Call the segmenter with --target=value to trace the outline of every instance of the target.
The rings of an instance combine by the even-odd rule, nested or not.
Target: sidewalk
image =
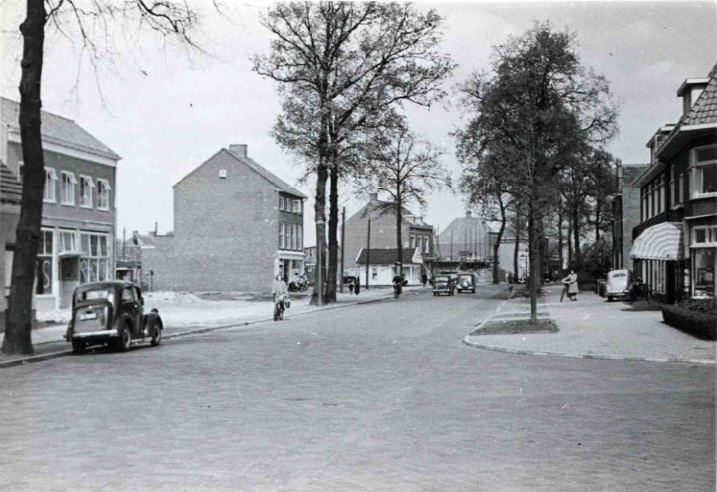
[[[560,356],[564,357],[682,362],[715,365],[717,342],[700,340],[663,323],[659,305],[638,301],[632,304],[621,302],[610,302],[592,292],[580,292],[577,302],[568,301],[560,302],[561,285],[543,286],[543,295],[538,301],[538,318],[551,318],[560,330],[556,333],[540,333],[520,335],[469,335],[463,340],[466,344],[480,348],[506,352]],[[512,298],[503,303],[494,314],[475,328],[479,329],[486,322],[510,319],[530,319],[530,299]]]
[[[145,294],[145,309],[158,308],[165,327],[163,335],[164,340],[211,331],[248,325],[272,320],[273,303],[269,301],[243,300],[251,296],[234,295],[239,300],[203,300],[193,294],[162,292]],[[52,319],[55,324],[32,330],[32,341],[35,354],[30,356],[22,355],[7,355],[0,353],[0,368],[45,360],[71,354],[70,345],[64,339],[71,313],[68,309],[45,314],[45,319]],[[360,295],[350,294],[347,289],[342,293],[337,293],[337,303],[320,307],[309,305],[310,293],[292,293],[291,307],[285,313],[285,319],[319,310],[335,309],[351,305],[375,302],[394,297],[392,288],[378,288],[361,289]],[[421,287],[405,287],[404,293],[409,294],[423,290]]]

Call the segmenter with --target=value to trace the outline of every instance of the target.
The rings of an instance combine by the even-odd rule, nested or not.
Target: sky
[[[96,69],[72,32],[66,37],[52,30],[47,33],[42,93],[44,110],[72,119],[121,156],[117,172],[118,237],[135,230],[145,234],[156,228],[160,234],[173,230],[173,186],[221,148],[234,144],[248,144],[248,156],[309,196],[305,210],[305,246],[313,244],[313,210],[314,180],[299,182],[305,171],[269,135],[281,107],[276,84],[252,72],[251,56],[269,52],[270,35],[258,20],[270,5],[266,2],[234,2],[227,0],[218,14],[210,1],[190,1],[203,17],[198,38],[204,53],[188,52],[147,35],[137,36],[132,29],[117,29],[109,39],[115,58],[104,57]],[[489,70],[492,49],[511,35],[520,36],[537,21],[549,20],[555,30],[569,29],[577,35],[577,51],[583,64],[606,77],[619,106],[619,135],[607,145],[607,150],[625,163],[646,163],[650,159],[646,143],[660,126],[678,121],[683,107],[675,92],[686,78],[705,77],[717,60],[717,2],[665,1],[631,2],[615,1],[529,2],[417,2],[418,9],[436,9],[444,18],[441,51],[451,54],[458,67],[444,88],[451,90],[476,70]],[[443,149],[442,161],[457,183],[462,169],[455,156],[455,144],[449,133],[467,122],[453,95],[442,106],[406,109],[412,129]],[[23,16],[24,0],[0,0],[0,94],[19,101],[18,87],[22,41],[17,30]],[[467,210],[463,197],[449,190],[430,194],[426,209],[410,207],[440,232]],[[340,201],[348,216],[356,212],[368,198],[343,189]]]

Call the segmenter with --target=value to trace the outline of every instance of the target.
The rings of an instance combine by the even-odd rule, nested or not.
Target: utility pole
[[[344,291],[344,263],[345,241],[345,207],[342,207],[342,224],[341,235],[342,239],[341,246],[341,269],[340,274],[341,278],[340,283],[340,292],[343,293]]]
[[[365,288],[368,289],[369,287],[369,276],[370,254],[370,247],[371,225],[371,219],[368,219],[367,245],[366,252],[366,277]]]

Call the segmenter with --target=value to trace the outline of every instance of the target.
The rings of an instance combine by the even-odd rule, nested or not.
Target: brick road
[[[477,294],[437,298],[428,295],[316,313],[283,321],[169,341],[157,349],[139,347],[125,354],[104,352],[5,369],[0,373],[0,418],[4,424],[0,446],[0,490],[167,490],[648,490],[713,491],[715,487],[715,367],[688,364],[552,358],[474,350],[461,340],[483,317],[493,313],[499,301],[487,300],[490,285]]]

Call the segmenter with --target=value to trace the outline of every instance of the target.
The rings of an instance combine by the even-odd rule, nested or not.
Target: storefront
[[[685,257],[684,250],[682,223],[662,222],[646,229],[634,240],[630,255],[635,261],[634,275],[641,277],[647,285],[651,295],[663,302],[672,303],[684,292],[689,285],[689,279],[685,279],[682,266]]]
[[[710,224],[701,224],[697,223],[690,226],[690,249],[692,261],[691,268],[692,278],[694,279],[692,292],[692,296],[697,297],[714,297],[716,281],[715,274],[717,243],[717,226]]]

